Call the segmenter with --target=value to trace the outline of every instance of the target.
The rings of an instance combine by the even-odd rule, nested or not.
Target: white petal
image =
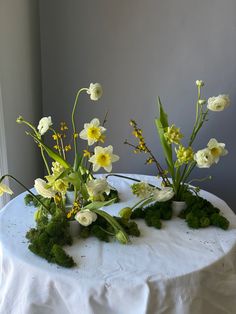
[[[86,130],[83,130],[79,133],[79,137],[84,140],[87,140],[87,134]]]
[[[112,164],[109,165],[103,168],[108,172],[111,172],[112,168]]]
[[[112,154],[111,157],[111,161],[114,162],[118,161],[120,158],[118,155]]]

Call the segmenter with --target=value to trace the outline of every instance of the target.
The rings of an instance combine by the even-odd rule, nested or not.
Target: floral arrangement
[[[218,163],[221,157],[225,156],[228,152],[225,148],[225,144],[219,142],[214,138],[209,140],[205,148],[195,151],[194,148],[195,141],[199,132],[207,120],[210,111],[219,112],[224,110],[231,104],[228,95],[220,95],[216,97],[211,97],[207,100],[202,97],[202,89],[204,82],[200,80],[196,80],[197,89],[196,114],[192,131],[184,146],[183,141],[184,136],[179,128],[174,124],[169,124],[167,112],[166,113],[159,97],[158,98],[159,117],[155,119],[156,126],[166,163],[166,167],[163,168],[146,143],[142,129],[138,127],[137,122],[131,119],[130,124],[133,128],[133,134],[138,141],[138,144],[134,144],[125,139],[125,143],[133,148],[135,154],[142,153],[147,154],[146,164],[150,164],[154,163],[157,169],[158,176],[162,178],[162,189],[152,186],[145,182],[134,183],[131,187],[133,194],[141,198],[140,202],[132,208],[131,218],[145,218],[148,224],[153,225],[159,228],[161,225],[160,219],[170,218],[170,213],[165,216],[157,210],[164,206],[165,208],[173,206],[171,201],[179,201],[183,202],[183,210],[180,217],[186,219],[189,226],[195,228],[206,227],[210,225],[215,225],[224,229],[228,228],[229,223],[226,218],[220,215],[219,210],[198,195],[200,188],[189,185],[194,181],[199,182],[212,178],[211,176],[201,179],[196,179],[188,180],[195,167],[202,168],[209,168]],[[161,206],[159,202],[167,202],[167,204]],[[150,203],[153,203],[148,207],[146,206]]]
[[[87,93],[92,101],[96,101],[100,99],[103,93],[101,85],[91,83],[89,88],[82,88],[77,92],[71,116],[72,133],[69,139],[69,128],[65,122],[61,122],[59,130],[54,129],[51,117],[43,117],[39,122],[37,127],[20,116],[15,120],[20,124],[25,124],[28,128],[27,135],[31,136],[39,148],[47,173],[44,178],[36,178],[34,186],[37,196],[12,175],[3,175],[0,180],[0,196],[4,193],[13,194],[12,190],[2,182],[6,177],[14,179],[30,193],[25,198],[26,205],[34,205],[37,209],[34,215],[37,227],[31,229],[26,235],[29,241],[29,249],[36,254],[50,261],[66,267],[72,267],[74,263],[73,259],[63,250],[62,245],[72,245],[72,238],[69,231],[69,225],[71,221],[81,226],[81,236],[86,238],[90,235],[97,236],[100,240],[108,241],[111,236],[123,244],[129,243],[129,234],[140,236],[136,223],[117,217],[113,217],[100,208],[119,200],[117,191],[107,183],[106,178],[95,178],[93,174],[101,168],[111,173],[113,163],[119,160],[119,156],[113,153],[113,146],[109,145],[105,147],[99,146],[105,142],[105,131],[106,115],[102,124],[97,117],[84,124],[84,129],[79,132],[76,123],[75,115],[78,104],[79,95],[83,92]],[[78,138],[87,141],[87,150],[78,151]],[[45,143],[45,135],[50,133],[54,142],[53,149]],[[68,162],[70,150],[74,152],[73,163]]]

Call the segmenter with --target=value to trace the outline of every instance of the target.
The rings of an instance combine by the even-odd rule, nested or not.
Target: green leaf
[[[39,139],[36,136],[32,135],[32,136],[37,143],[41,145],[42,145],[42,146],[45,150],[49,156],[50,157],[54,160],[60,163],[63,167],[67,169],[67,168],[71,168],[70,164],[65,160],[57,153],[50,148]]]
[[[168,169],[172,176],[173,177],[174,172],[174,168],[172,156],[172,146],[169,144],[168,143],[164,136],[165,130],[169,125],[168,120],[168,116],[164,109],[159,97],[158,98],[158,102],[159,118],[156,118],[155,121],[156,126],[159,136],[160,140],[163,150]]]
[[[108,201],[102,202],[93,202],[89,204],[84,207],[83,208],[83,209],[87,209],[94,210],[101,208],[101,207],[110,205],[114,203],[115,202],[115,198]]]

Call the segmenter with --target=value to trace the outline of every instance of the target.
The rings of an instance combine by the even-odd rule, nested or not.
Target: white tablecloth
[[[76,239],[73,246],[67,249],[68,253],[72,255],[79,266],[72,269],[65,269],[53,264],[49,264],[43,259],[31,253],[27,248],[26,231],[34,225],[33,218],[34,208],[24,206],[24,193],[11,201],[0,213],[0,270],[1,274],[0,289],[0,314],[7,314],[139,314],[170,314],[174,313],[209,314],[236,313],[236,217],[224,201],[209,193],[202,191],[202,196],[208,199],[222,210],[224,214],[231,222],[229,230],[225,231],[214,227],[197,230],[189,229],[184,221],[176,217],[169,221],[164,221],[162,230],[157,230],[146,226],[142,220],[138,221],[142,236],[138,238],[132,238],[132,244],[122,245],[116,242],[110,243],[104,243],[94,238],[84,239]],[[129,187],[131,181],[110,176],[109,181],[119,190],[121,202],[106,209],[114,215],[124,206],[134,204],[137,200],[132,194]],[[148,176],[129,175],[137,178],[141,178],[152,183],[158,183],[156,178]]]

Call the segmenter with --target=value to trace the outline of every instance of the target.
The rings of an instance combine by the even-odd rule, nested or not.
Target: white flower
[[[40,118],[42,119],[40,120],[37,128],[38,129],[40,134],[43,135],[47,132],[49,128],[52,124],[51,116],[47,117]]]
[[[196,152],[194,156],[194,160],[197,162],[197,166],[200,168],[209,168],[214,162],[215,161],[210,149],[209,148],[205,148],[205,149],[200,150]]]
[[[108,195],[110,192],[110,188],[108,183],[106,179],[105,178],[101,178],[101,179],[90,180],[86,185],[87,186],[87,190],[91,200],[95,201],[103,201],[104,199],[104,198],[103,194],[105,193]]]
[[[5,193],[12,195],[13,193],[13,191],[6,185],[2,183],[0,183],[0,196],[1,196]]]
[[[230,105],[230,100],[228,95],[220,95],[216,97],[212,97],[208,99],[208,103],[207,108],[212,111],[222,111]]]
[[[111,172],[112,168],[112,163],[118,161],[120,157],[114,154],[113,153],[113,147],[112,145],[108,145],[110,146],[104,148],[100,146],[95,147],[94,151],[94,155],[88,160],[92,163],[93,163],[93,171],[98,171],[102,166],[107,172]]]
[[[104,127],[100,126],[100,122],[99,119],[95,118],[89,123],[85,123],[84,125],[84,129],[79,133],[80,138],[88,141],[88,145],[90,146],[101,139],[101,135],[107,130]]]
[[[214,158],[214,162],[217,163],[219,161],[219,157],[224,156],[229,152],[225,149],[225,145],[224,143],[220,143],[215,139],[213,138],[208,142],[207,146],[210,150]]]
[[[165,202],[171,199],[174,195],[174,193],[173,188],[169,187],[165,187],[160,190],[156,189],[153,194],[155,201],[164,202]]]
[[[102,97],[103,92],[102,87],[99,83],[94,83],[96,84],[91,83],[87,92],[90,96],[90,99],[94,101],[96,101]]]
[[[52,188],[48,188],[47,185],[46,181],[42,180],[44,179],[38,178],[35,181],[35,182],[34,186],[37,192],[37,193],[46,198],[50,198],[54,197],[56,193]]]
[[[196,80],[196,85],[200,87],[204,86],[204,82],[201,80]]]
[[[94,222],[97,218],[97,214],[93,212],[88,209],[83,209],[85,210],[80,210],[75,216],[75,218],[80,224],[84,226],[88,226]]]

